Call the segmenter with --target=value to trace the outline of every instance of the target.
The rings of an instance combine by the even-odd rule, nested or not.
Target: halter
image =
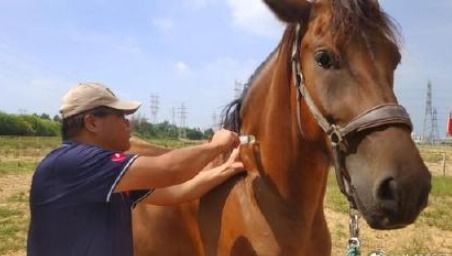
[[[303,98],[311,113],[319,125],[326,134],[332,147],[336,177],[340,190],[346,197],[349,202],[351,208],[358,209],[354,197],[355,189],[352,185],[349,173],[345,166],[344,161],[347,151],[348,140],[353,136],[361,132],[384,126],[405,125],[412,131],[412,124],[408,113],[402,106],[392,103],[378,105],[371,108],[358,115],[349,122],[343,127],[327,121],[318,108],[312,99],[304,83],[300,59],[300,45],[302,36],[301,31],[301,24],[296,24],[295,39],[292,49],[292,69],[294,76],[297,93],[297,119],[299,132],[303,135],[301,124],[301,115],[300,104]]]

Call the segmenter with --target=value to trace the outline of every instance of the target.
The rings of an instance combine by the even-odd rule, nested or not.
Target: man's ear
[[[88,114],[84,116],[83,119],[85,129],[92,133],[97,133],[97,132],[99,128],[97,120],[93,115],[89,114]]]
[[[310,1],[306,0],[263,0],[267,5],[279,19],[286,22],[291,23],[307,22],[308,21],[311,8],[312,4]]]

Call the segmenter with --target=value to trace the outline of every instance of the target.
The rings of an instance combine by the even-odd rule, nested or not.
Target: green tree
[[[188,139],[195,140],[199,140],[203,139],[203,132],[198,128],[192,129],[188,128],[187,130],[186,128],[186,134]]]
[[[42,119],[51,120],[49,115],[45,113],[42,113],[39,117]]]

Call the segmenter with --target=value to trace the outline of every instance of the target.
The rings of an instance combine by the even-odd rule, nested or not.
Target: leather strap
[[[346,145],[349,138],[354,135],[364,131],[386,126],[403,125],[412,130],[412,125],[408,112],[401,106],[394,103],[382,104],[365,111],[354,118],[347,124],[343,127],[328,122],[316,105],[312,99],[307,88],[304,84],[301,64],[300,60],[301,28],[301,24],[296,25],[294,45],[292,47],[292,68],[297,94],[297,119],[299,131],[302,137],[303,133],[301,123],[301,116],[300,103],[303,99],[320,127],[328,135],[332,148],[337,182],[341,191],[347,198],[351,207],[356,209],[356,203],[353,196],[354,192],[354,188],[351,184],[350,176],[345,166],[344,162],[347,155]]]

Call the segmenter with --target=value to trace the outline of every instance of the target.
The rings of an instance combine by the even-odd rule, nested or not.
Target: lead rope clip
[[[348,241],[347,250],[346,256],[360,256],[361,254],[360,249],[361,243],[360,245],[359,234],[359,213],[354,209],[350,208],[349,217],[349,227],[350,237]]]

